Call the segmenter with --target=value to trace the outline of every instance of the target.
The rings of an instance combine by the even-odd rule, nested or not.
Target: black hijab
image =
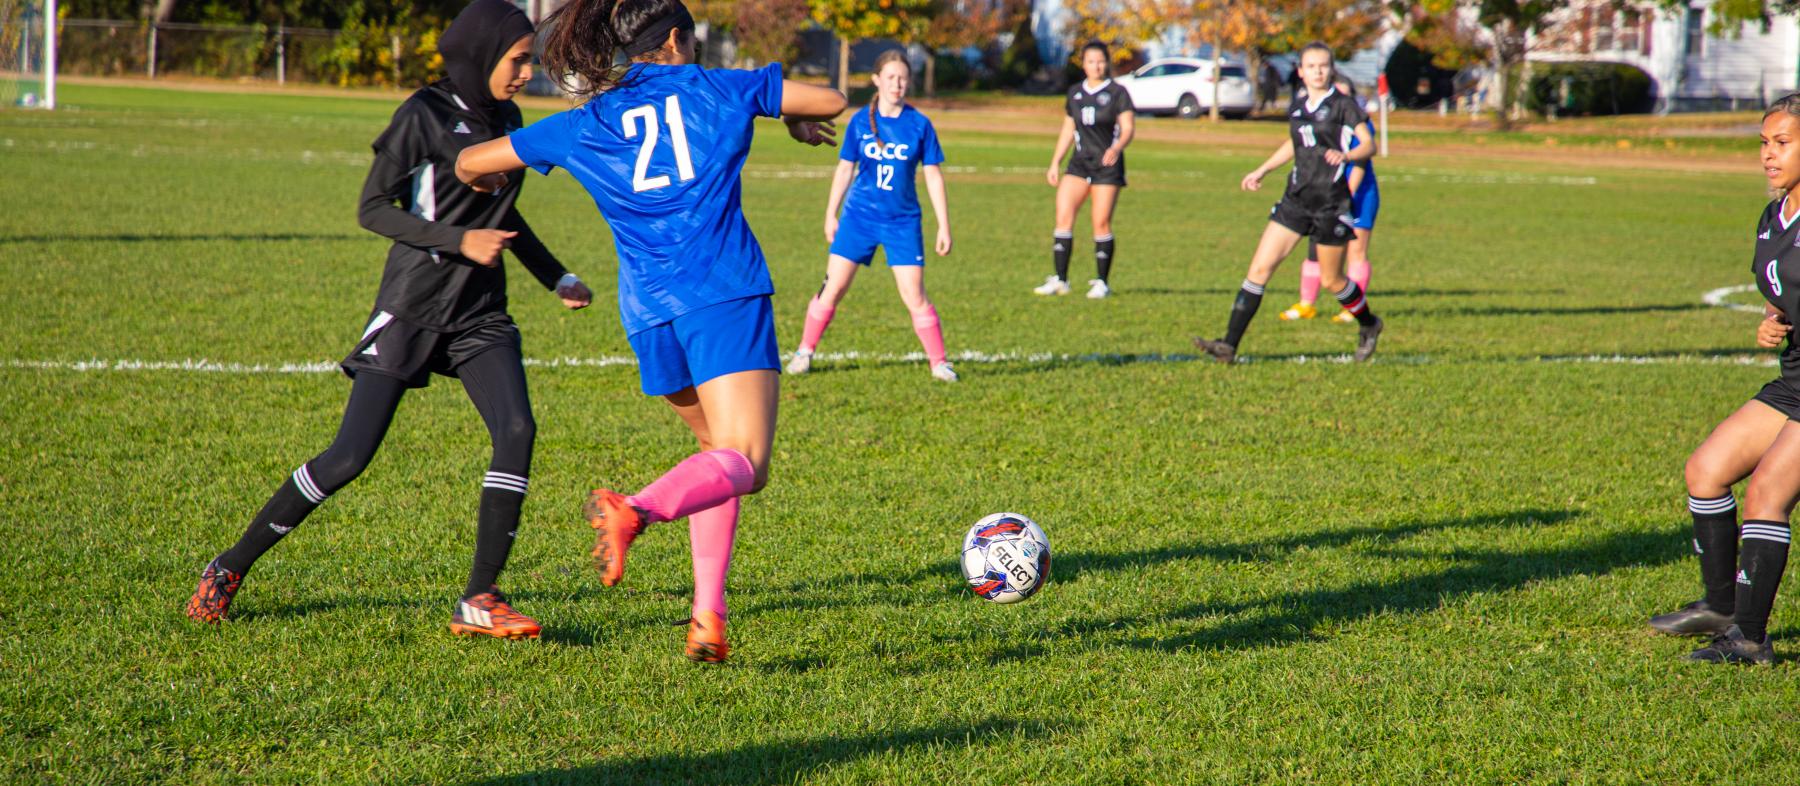
[[[512,102],[496,99],[489,90],[489,77],[506,52],[520,38],[534,34],[534,29],[525,13],[507,0],[474,0],[451,23],[439,40],[438,48],[443,59],[450,89],[475,113],[486,119],[491,126],[502,120],[502,110]]]

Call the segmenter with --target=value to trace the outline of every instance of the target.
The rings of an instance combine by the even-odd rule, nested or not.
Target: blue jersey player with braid
[[[779,63],[755,71],[704,68],[694,63],[695,21],[680,0],[570,0],[551,16],[543,60],[585,103],[502,138],[464,151],[456,168],[466,183],[528,165],[543,172],[563,168],[590,193],[613,232],[619,261],[618,302],[628,340],[638,360],[642,392],[664,397],[695,435],[701,449],[632,496],[596,488],[583,512],[598,535],[591,555],[606,587],[622,580],[627,549],[648,525],[688,518],[696,588],[685,653],[696,662],[719,662],[728,658],[724,589],[738,521],[739,497],[756,492],[767,482],[777,409],[779,355],[770,300],[773,290],[766,260],[741,210],[741,176],[757,117],[783,117],[794,139],[814,146],[833,142],[827,120],[844,111],[846,99],[834,90],[785,81]]]

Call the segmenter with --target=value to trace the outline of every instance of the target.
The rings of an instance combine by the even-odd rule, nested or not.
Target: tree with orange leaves
[[[934,0],[808,0],[811,18],[836,35],[839,41],[838,89],[848,94],[849,46],[852,41],[867,38],[892,38],[907,42],[918,41],[931,21],[934,9]]]

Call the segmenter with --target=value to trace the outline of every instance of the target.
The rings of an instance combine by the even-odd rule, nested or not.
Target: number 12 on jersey
[[[655,105],[646,104],[629,110],[622,115],[623,134],[626,139],[638,138],[640,124],[644,133],[634,167],[633,184],[634,193],[662,188],[672,184],[668,174],[647,177],[651,158],[659,136],[659,124]],[[695,175],[678,95],[669,95],[664,102],[664,114],[669,127],[679,179],[684,182],[694,179]]]

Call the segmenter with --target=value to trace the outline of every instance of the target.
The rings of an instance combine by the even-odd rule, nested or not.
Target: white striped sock
[[[304,497],[314,504],[321,504],[329,495],[320,489],[312,478],[307,466],[303,464],[291,474],[293,481]]]
[[[1689,495],[1688,500],[1688,506],[1691,512],[1697,514],[1713,514],[1726,512],[1735,508],[1735,500],[1732,495],[1728,494],[1721,497],[1710,499],[1702,499]]]
[[[1785,544],[1789,544],[1791,540],[1791,532],[1789,527],[1766,524],[1744,524],[1741,536],[1744,540],[1758,539]]]
[[[488,471],[484,477],[483,487],[516,492],[522,494],[527,493],[529,484],[527,477],[502,472]]]
[[[1257,284],[1247,279],[1241,284],[1242,290],[1254,295],[1260,296],[1265,293],[1265,286]]]

